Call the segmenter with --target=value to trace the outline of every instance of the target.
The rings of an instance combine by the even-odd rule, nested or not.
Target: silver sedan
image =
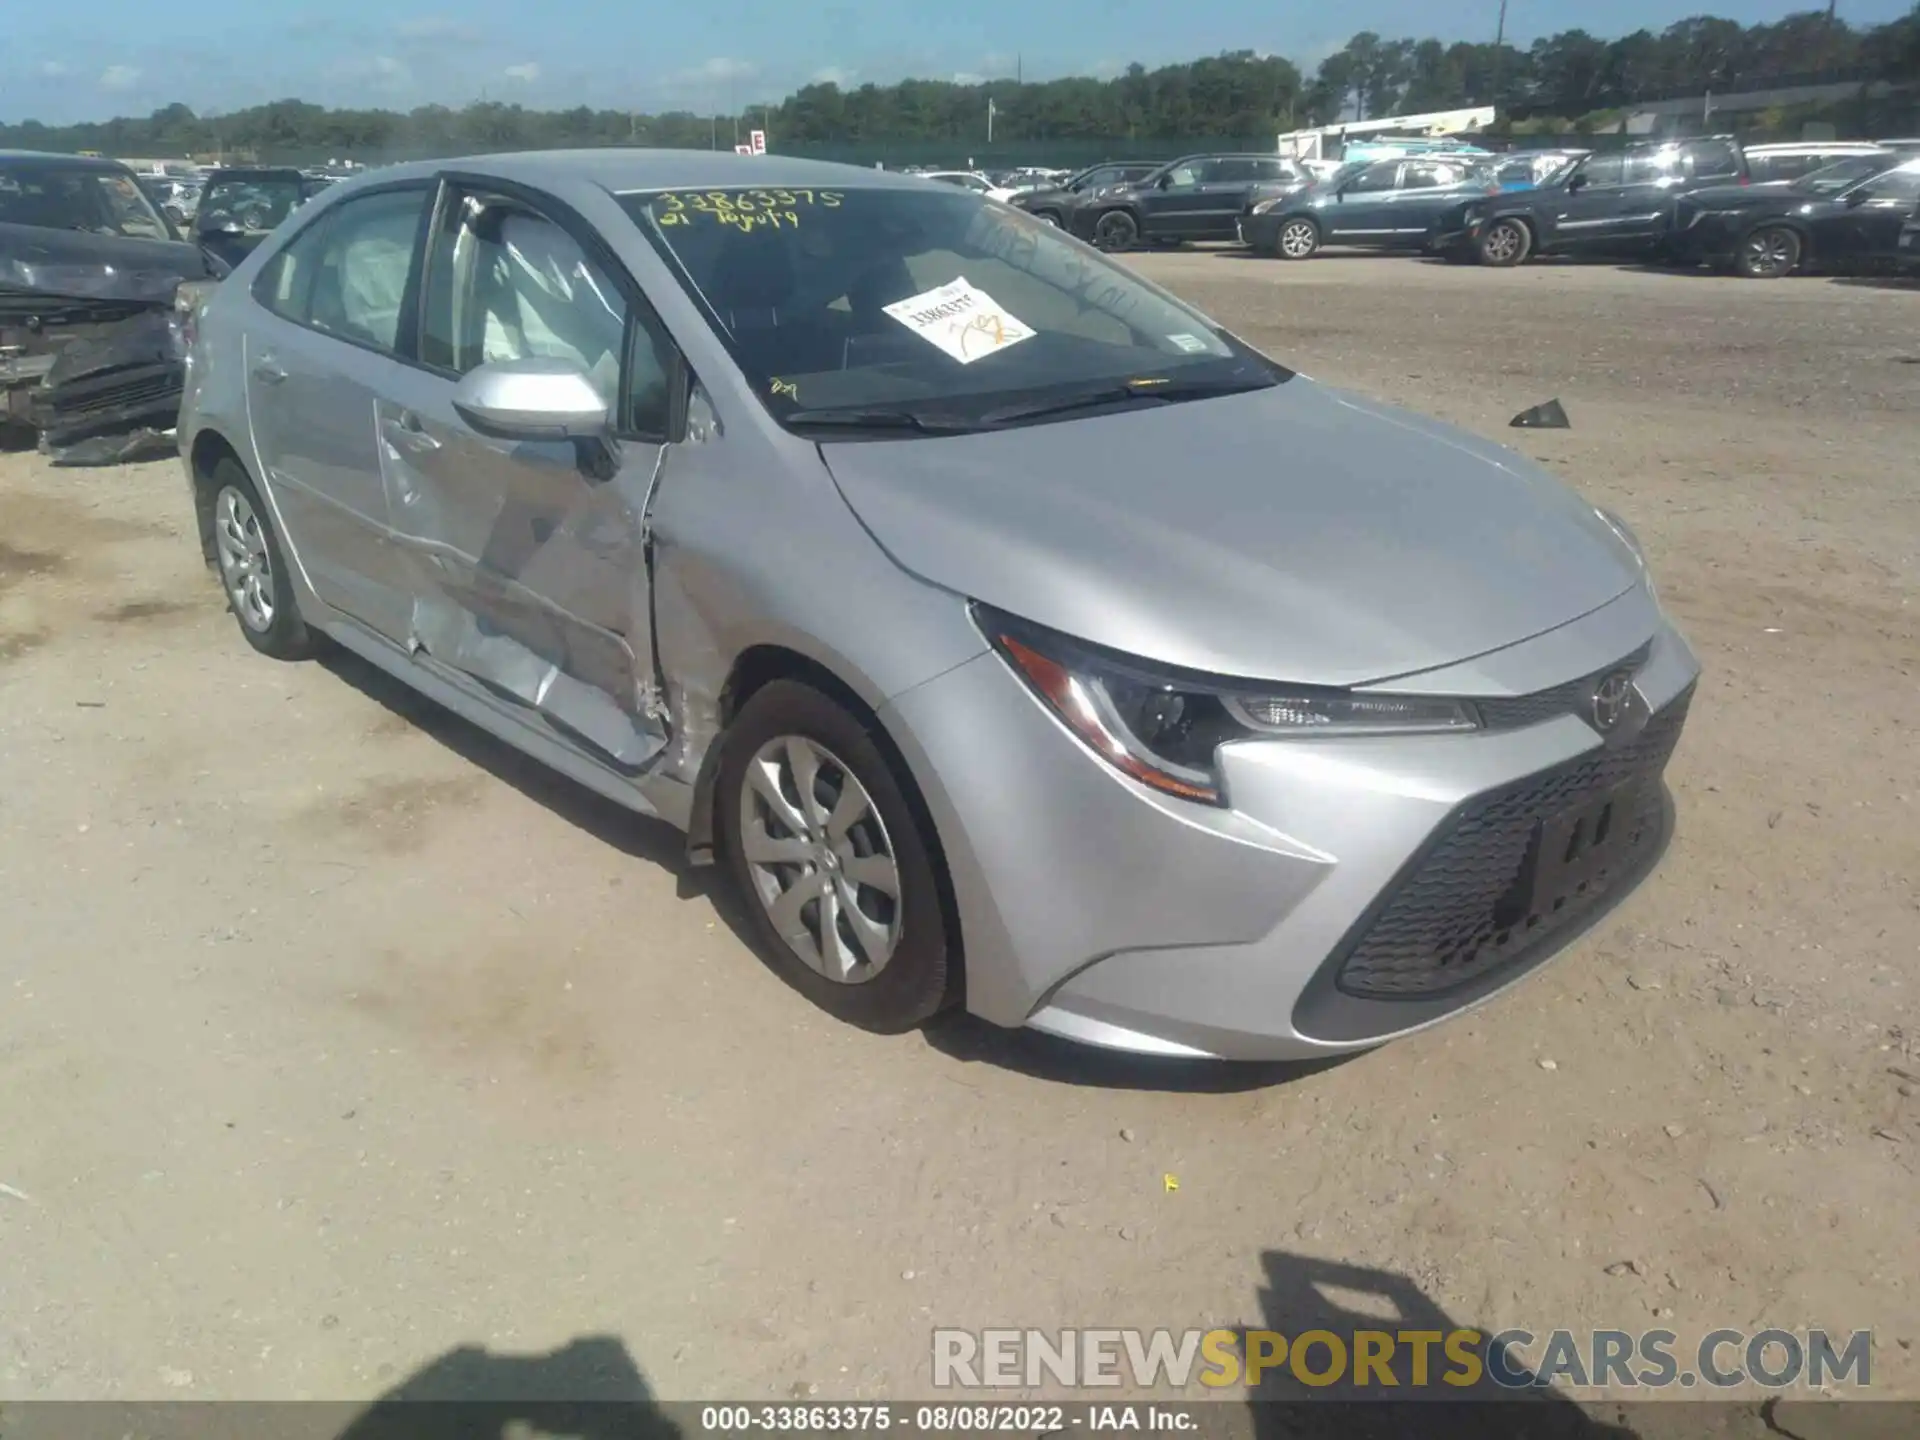
[[[1562,948],[1649,874],[1671,830],[1663,773],[1684,721],[1698,666],[1661,609],[1630,530],[1506,449],[1297,375],[1151,283],[1042,222],[953,186],[777,157],[604,150],[397,166],[329,189],[252,253],[199,314],[179,435],[203,541],[248,643],[282,660],[341,645],[586,787],[683,829],[695,862],[722,861],[747,896],[761,944],[799,991],[847,1022],[894,1032],[958,1003],[987,1020],[1136,1052],[1224,1058],[1308,1057],[1373,1046],[1488,998]]]

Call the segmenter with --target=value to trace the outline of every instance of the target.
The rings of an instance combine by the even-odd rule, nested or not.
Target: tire
[[[1736,252],[1734,269],[1743,277],[1753,279],[1779,279],[1791,274],[1799,266],[1803,252],[1801,238],[1791,227],[1780,225],[1763,225],[1756,228],[1743,237]]]
[[[298,611],[283,548],[250,476],[231,457],[215,463],[211,478],[213,493],[212,511],[216,565],[228,603],[244,638],[255,650],[276,660],[295,661],[311,658],[320,647]]]
[[[1033,217],[1048,225],[1058,228],[1062,228],[1062,221],[1058,212],[1047,210],[1029,212]]]
[[[1316,222],[1305,217],[1295,217],[1283,221],[1276,234],[1274,253],[1286,260],[1306,260],[1316,254],[1321,244],[1321,231]]]
[[[1123,210],[1112,210],[1098,216],[1093,228],[1093,241],[1097,248],[1110,253],[1129,250],[1139,241],[1140,233],[1138,222],[1130,212]]]
[[[1514,219],[1500,219],[1493,222],[1481,233],[1475,248],[1480,264],[1498,268],[1509,268],[1523,263],[1531,252],[1533,241],[1532,231],[1525,223]]]
[[[722,848],[764,956],[793,987],[837,1019],[880,1034],[910,1031],[947,1007],[957,994],[958,964],[950,948],[934,849],[869,723],[820,691],[796,680],[777,680],[752,695],[728,730],[714,798]],[[801,807],[798,780],[811,766],[811,805]],[[848,821],[837,822],[849,782],[857,786]],[[821,931],[828,899],[832,904],[833,945]],[[807,898],[786,902],[797,890]]]

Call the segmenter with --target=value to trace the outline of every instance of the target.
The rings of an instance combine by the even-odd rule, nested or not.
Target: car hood
[[[202,280],[215,276],[206,256],[195,246],[186,242],[137,239],[0,223],[0,288],[84,299],[170,304],[181,280]]]
[[[1013,429],[950,437],[825,443],[819,448],[846,501],[896,562],[919,577],[1042,625],[1146,658],[1215,674],[1329,685],[1374,683],[1484,654],[1568,623],[1624,593],[1640,580],[1636,557],[1595,510],[1520,456],[1444,425],[1296,378],[1266,390]]]

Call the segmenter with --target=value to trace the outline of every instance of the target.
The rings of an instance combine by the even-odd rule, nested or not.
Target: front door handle
[[[382,435],[396,450],[414,454],[425,454],[441,449],[441,442],[426,432],[419,417],[411,411],[404,411],[398,417],[386,419],[381,426]]]
[[[270,355],[261,355],[254,361],[251,372],[256,379],[269,384],[280,384],[288,378],[288,372]]]

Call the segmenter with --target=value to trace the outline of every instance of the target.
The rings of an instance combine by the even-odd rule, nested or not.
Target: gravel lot
[[[544,1353],[584,1336],[616,1336],[661,1397],[927,1397],[931,1326],[1256,1325],[1367,1308],[1312,1286],[1385,1291],[1477,1327],[1872,1327],[1875,1390],[1920,1397],[1920,1236],[1913,1224],[1919,1142],[1920,524],[1920,289],[1815,279],[1763,284],[1595,266],[1537,265],[1512,273],[1334,254],[1301,266],[1196,250],[1137,262],[1261,347],[1311,373],[1514,442],[1635,524],[1707,671],[1674,771],[1679,835],[1661,873],[1557,965],[1465,1021],[1332,1068],[1165,1070],[958,1022],[890,1040],[838,1028],[772,979],[737,936],[724,888],[679,864],[676,837],[573,790],[350,660],[281,667],[246,649],[197,557],[177,465],[59,473],[32,454],[0,454],[0,1380],[0,1398],[370,1397],[459,1346]],[[1514,411],[1559,396],[1572,431],[1508,431]]]

